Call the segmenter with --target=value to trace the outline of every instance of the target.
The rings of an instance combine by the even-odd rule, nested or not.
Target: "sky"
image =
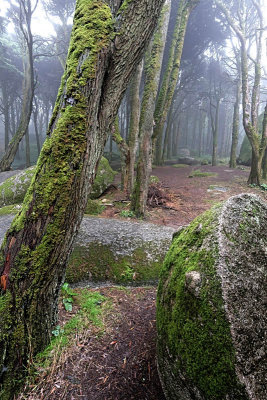
[[[34,14],[33,13],[32,26],[32,31],[34,35],[39,35],[45,37],[51,36],[51,35],[55,34],[55,32],[53,28],[53,26],[48,20],[42,6],[41,2],[39,0],[37,8]],[[9,6],[13,1],[14,0],[1,0],[0,9],[0,15],[5,15],[6,12]],[[8,26],[8,31],[10,32],[14,31],[12,25]],[[56,18],[52,18],[56,21],[57,23]]]

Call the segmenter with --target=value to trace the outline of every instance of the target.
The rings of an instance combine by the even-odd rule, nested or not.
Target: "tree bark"
[[[139,93],[143,69],[143,60],[138,66],[131,85],[131,110],[130,123],[128,144],[129,148],[129,155],[128,162],[126,162],[126,168],[128,171],[128,180],[127,191],[128,197],[133,190],[134,182],[134,173],[136,157],[138,146],[139,123],[140,121],[140,97]]]
[[[159,84],[161,68],[167,32],[170,13],[170,0],[167,0],[162,11],[157,30],[154,36],[150,54],[147,55],[145,69],[146,73],[145,80],[145,85],[142,102],[140,119],[139,134],[140,141],[138,162],[137,167],[136,179],[131,198],[131,210],[138,216],[143,216],[145,215],[149,181],[152,168],[152,138],[156,97]]]
[[[116,115],[123,94],[133,73],[141,59],[146,43],[152,35],[162,5],[164,0],[139,0],[123,1],[78,0],[67,62],[54,111],[49,125],[48,136],[43,146],[37,165],[35,175],[25,198],[22,209],[15,218],[7,234],[2,247],[0,262],[1,290],[0,301],[1,322],[0,329],[0,365],[2,400],[11,400],[22,380],[31,358],[50,341],[52,327],[57,321],[57,306],[59,291],[64,279],[66,264],[86,205],[88,193],[93,182],[97,166]]]
[[[232,168],[236,168],[236,154],[238,141],[239,131],[239,119],[240,121],[239,115],[239,111],[241,96],[241,77],[238,77],[238,80],[236,90],[236,98],[234,108],[233,120],[232,133],[232,139],[230,156],[229,167]]]

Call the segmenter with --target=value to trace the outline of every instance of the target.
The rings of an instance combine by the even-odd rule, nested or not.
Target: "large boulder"
[[[23,200],[32,178],[35,172],[35,167],[31,167],[25,170],[19,171],[14,176],[10,177],[0,184],[0,207],[7,205],[21,203]],[[96,176],[94,181],[90,195],[90,198],[94,199],[99,197],[112,182],[113,182],[115,174],[116,174],[109,165],[108,160],[102,157],[99,163]]]
[[[267,258],[267,205],[259,198],[253,195],[243,194],[231,198],[223,205],[217,206],[196,219],[187,227],[178,232],[165,259],[158,288],[157,308],[158,351],[157,355],[158,369],[167,400],[265,400],[267,391],[266,384],[267,317],[266,312],[266,294],[267,284],[266,280]]]
[[[192,157],[180,157],[178,158],[178,162],[179,164],[194,165],[199,165],[200,163],[199,161]]]

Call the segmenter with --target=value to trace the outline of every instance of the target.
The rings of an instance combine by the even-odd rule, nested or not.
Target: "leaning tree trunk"
[[[157,30],[156,30],[151,49],[150,54],[147,55],[145,70],[146,72],[145,85],[142,102],[140,119],[139,134],[140,142],[136,178],[131,200],[131,210],[138,216],[144,216],[145,214],[148,191],[149,180],[152,168],[152,145],[153,119],[157,92],[159,84],[161,68],[167,32],[170,13],[170,0],[166,0],[162,11]]]
[[[152,35],[162,5],[164,0],[137,0],[125,1],[77,0],[74,23],[67,62],[54,111],[49,126],[48,136],[43,146],[37,165],[34,177],[24,201],[22,209],[13,222],[7,234],[2,247],[0,262],[1,290],[0,301],[1,322],[0,327],[0,358],[1,400],[10,400],[21,383],[30,358],[50,341],[52,327],[57,321],[57,304],[60,287],[64,279],[66,265],[76,234],[81,222],[86,203],[88,193],[94,179],[96,169],[119,106],[123,94],[131,76],[140,61],[146,43]]]

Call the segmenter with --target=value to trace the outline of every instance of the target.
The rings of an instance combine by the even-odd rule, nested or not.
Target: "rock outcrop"
[[[94,218],[86,216],[83,219],[66,272],[66,281],[70,283],[91,282],[104,282],[109,281],[117,283],[138,283],[153,282],[158,279],[159,273],[164,257],[170,246],[174,229],[169,227],[165,227],[141,222],[133,222],[102,218]],[[12,215],[1,215],[0,211],[0,245],[4,237],[5,232],[9,227],[14,216]]]
[[[35,168],[34,166],[24,170],[13,171],[13,176],[9,177],[0,184],[0,207],[13,204],[18,204],[22,202],[27,191],[33,176],[35,172]],[[96,176],[91,190],[90,197],[92,199],[98,198],[114,180],[115,173],[110,166],[107,159],[102,157],[99,163]]]
[[[157,306],[158,350],[157,356],[159,373],[167,400],[265,400],[267,391],[266,385],[267,381],[266,359],[267,341],[266,293],[267,289],[266,273],[267,269],[267,205],[255,195],[242,194],[231,198],[223,205],[218,206],[203,214],[176,235],[164,262],[158,291]]]

